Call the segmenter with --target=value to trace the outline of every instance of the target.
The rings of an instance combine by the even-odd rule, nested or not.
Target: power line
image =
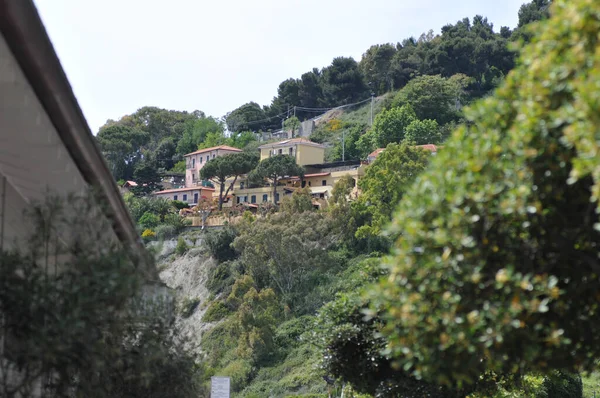
[[[369,97],[368,99],[354,103],[334,107],[326,108],[312,108],[308,107],[294,106],[294,113],[296,110],[300,110],[304,112],[325,113],[332,110],[340,109],[357,105],[364,103],[371,100]],[[285,115],[289,117],[290,109],[281,113],[264,119],[240,123],[247,126],[261,123],[281,118]]]
[[[352,106],[364,103],[371,100],[371,98],[369,98],[355,103],[347,104],[343,105],[334,107],[326,108],[325,107],[319,108],[303,107],[299,106],[295,107],[299,110],[307,111],[311,110],[318,111],[322,111],[326,112],[326,111],[338,109]]]

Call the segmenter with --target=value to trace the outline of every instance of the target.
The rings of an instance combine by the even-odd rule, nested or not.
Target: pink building
[[[185,186],[188,188],[201,185],[201,179],[199,175],[199,170],[210,160],[220,156],[241,152],[243,152],[240,149],[224,145],[213,147],[199,150],[185,155],[186,165]]]
[[[186,164],[185,183],[185,188],[170,189],[156,192],[152,195],[169,200],[177,200],[185,202],[191,205],[196,205],[202,197],[212,199],[214,188],[203,185],[199,173],[200,169],[210,160],[220,156],[241,152],[241,150],[230,146],[223,145],[196,151],[185,155]]]

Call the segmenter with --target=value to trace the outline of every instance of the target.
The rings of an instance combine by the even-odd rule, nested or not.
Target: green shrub
[[[237,236],[237,232],[232,226],[226,226],[221,229],[209,231],[206,235],[205,242],[211,254],[217,261],[222,262],[232,260],[237,256],[235,250],[231,245]]]
[[[174,226],[166,224],[159,224],[154,230],[156,234],[157,237],[162,240],[171,238],[177,235],[178,232]]]
[[[182,255],[185,254],[188,249],[188,247],[186,243],[184,238],[180,237],[179,236],[177,243],[175,250],[175,251],[178,255]]]
[[[233,264],[230,262],[226,262],[222,263],[219,263],[214,267],[209,270],[208,274],[207,289],[212,293],[216,295],[225,291],[227,287],[232,286],[235,281],[233,275],[232,268]]]
[[[153,213],[149,212],[145,212],[141,217],[138,222],[141,226],[148,229],[152,229],[156,227],[160,222],[160,217],[157,215]]]
[[[275,331],[275,342],[279,347],[288,349],[297,346],[301,344],[301,335],[314,327],[314,316],[300,316],[302,317],[293,318],[279,325]]]
[[[222,371],[217,373],[225,376],[229,376],[231,380],[231,390],[234,392],[240,391],[248,382],[252,371],[252,366],[248,360],[239,359],[233,362],[232,362],[225,367]]]
[[[215,322],[220,320],[227,316],[230,312],[229,308],[224,304],[220,301],[216,301],[211,304],[203,316],[202,321],[205,322]]]
[[[200,303],[200,299],[198,298],[193,297],[195,298],[186,297],[182,302],[180,305],[180,314],[183,318],[187,318],[191,316],[194,312]]]
[[[189,208],[189,204],[188,203],[177,200],[173,200],[171,203],[173,206],[174,207],[179,210],[187,208]]]
[[[549,375],[545,376],[542,387],[542,391],[536,395],[536,398],[583,398],[583,385],[581,376],[579,374],[575,374],[559,371],[552,371]]]

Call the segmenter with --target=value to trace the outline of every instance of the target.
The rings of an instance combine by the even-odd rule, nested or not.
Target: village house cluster
[[[284,196],[292,194],[296,189],[308,187],[312,195],[315,207],[325,208],[334,186],[342,177],[349,175],[353,180],[353,189],[350,197],[356,197],[359,193],[358,182],[364,175],[366,166],[374,160],[384,148],[379,148],[369,155],[366,161],[354,160],[325,163],[325,146],[311,141],[305,138],[294,138],[272,143],[265,144],[259,147],[261,161],[272,156],[285,155],[293,156],[297,164],[304,167],[305,171],[303,178],[296,176],[290,176],[280,179],[274,199],[272,183],[257,187],[250,186],[247,176],[239,177],[224,202],[224,208],[232,207],[239,204],[252,208],[267,202],[279,204]],[[233,147],[223,145],[196,151],[185,155],[186,167],[184,183],[184,187],[163,190],[154,193],[154,195],[165,199],[182,201],[194,206],[203,198],[218,199],[219,193],[213,188],[211,183],[200,178],[200,170],[207,162],[220,156],[241,152],[241,150]],[[423,145],[424,148],[436,154],[438,148],[434,145]]]

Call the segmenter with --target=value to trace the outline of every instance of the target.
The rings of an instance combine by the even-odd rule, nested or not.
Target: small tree
[[[300,121],[296,116],[293,116],[284,121],[284,129],[292,132],[292,137],[294,137],[297,130],[299,130],[301,124]]]
[[[205,229],[205,225],[207,218],[211,215],[213,205],[211,200],[210,200],[204,196],[202,196],[199,202],[194,208],[194,212],[201,217],[201,229]]]
[[[212,180],[219,188],[218,210],[222,210],[223,202],[240,176],[248,173],[256,167],[258,163],[258,157],[253,154],[242,152],[218,157],[209,161],[200,171],[201,178],[207,180]],[[232,178],[234,179],[227,186],[227,181]]]
[[[438,123],[434,120],[425,119],[427,120],[416,120],[412,122],[406,127],[405,134],[405,140],[417,145],[432,144],[438,144],[442,139],[442,135]]]
[[[314,210],[310,188],[306,187],[304,188],[295,190],[292,195],[284,198],[281,202],[281,211],[289,213],[301,213],[306,211],[310,211]]]
[[[361,207],[368,215],[368,222],[357,230],[357,236],[362,237],[369,235],[378,235],[381,231],[382,227],[391,220],[392,214],[400,202],[404,194],[416,178],[425,168],[431,153],[406,143],[399,144],[389,144],[387,147],[367,169],[364,177],[358,182],[362,193],[354,207],[355,211]]]
[[[287,155],[278,155],[262,160],[252,174],[254,174],[253,178],[258,178],[262,179],[267,178],[271,180],[273,185],[273,203],[276,204],[277,185],[280,178],[287,176],[304,176],[304,169],[297,164],[294,157]]]

